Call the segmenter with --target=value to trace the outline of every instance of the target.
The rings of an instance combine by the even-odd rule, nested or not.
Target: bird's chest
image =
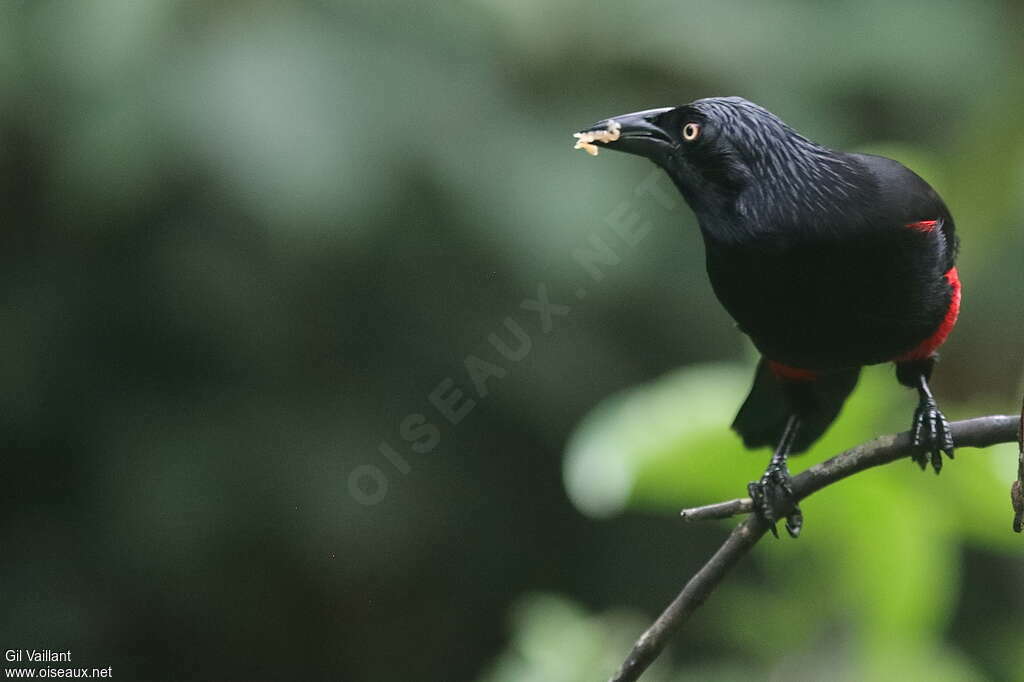
[[[708,272],[715,293],[743,331],[756,338],[768,336],[793,335],[818,327],[821,334],[820,323],[851,304],[856,292],[847,290],[849,278],[839,272],[846,269],[843,264],[826,265],[826,253],[802,254],[792,251],[709,250],[707,262]]]

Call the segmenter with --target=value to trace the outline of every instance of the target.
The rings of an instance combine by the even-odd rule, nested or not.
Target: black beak
[[[656,161],[664,158],[677,144],[657,123],[657,119],[667,112],[672,111],[673,107],[668,107],[631,113],[602,120],[579,133],[599,133],[614,128],[616,123],[620,132],[617,140],[605,142],[597,140],[592,144],[602,147],[646,157]]]

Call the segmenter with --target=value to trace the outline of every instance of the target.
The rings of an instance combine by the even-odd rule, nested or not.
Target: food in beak
[[[592,156],[598,155],[599,149],[593,142],[609,143],[619,139],[621,131],[621,125],[616,121],[613,120],[609,122],[606,130],[602,130],[574,133],[573,137],[578,138],[573,149],[582,149]]]

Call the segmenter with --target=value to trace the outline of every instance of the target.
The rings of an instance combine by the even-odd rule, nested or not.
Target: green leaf
[[[621,393],[604,401],[587,417],[570,440],[564,466],[565,480],[570,497],[582,512],[596,516],[604,516],[620,511],[630,502],[646,507],[677,504],[683,494],[726,494],[730,482],[747,480],[725,475],[721,467],[735,468],[750,460],[737,437],[728,430],[731,414],[747,387],[751,370],[738,364],[710,364],[683,368],[653,382]]]

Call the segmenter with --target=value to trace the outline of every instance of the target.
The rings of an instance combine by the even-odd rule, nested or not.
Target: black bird
[[[953,220],[943,200],[923,179],[899,163],[885,157],[834,151],[807,139],[764,108],[738,97],[706,98],[681,106],[641,111],[604,120],[577,134],[585,148],[588,142],[646,157],[666,171],[697,217],[705,245],[707,270],[716,296],[762,354],[750,393],[732,424],[748,448],[776,448],[762,479],[747,486],[755,507],[777,536],[775,522],[782,511],[790,535],[796,538],[803,524],[799,508],[794,505],[786,456],[806,450],[836,418],[865,365],[894,361],[898,382],[920,393],[911,428],[916,462],[925,470],[929,461],[937,474],[942,466],[942,452],[953,458],[953,443],[948,424],[928,387],[938,348],[956,323],[962,292],[955,265],[958,243]]]

